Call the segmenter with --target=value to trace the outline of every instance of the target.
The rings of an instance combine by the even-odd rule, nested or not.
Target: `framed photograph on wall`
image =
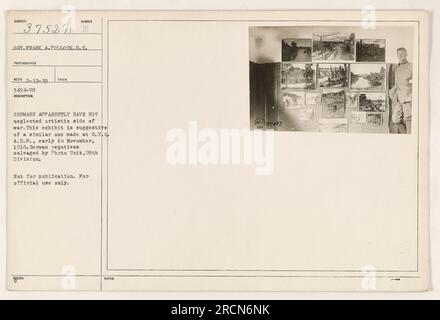
[[[313,34],[313,53],[312,55],[313,61],[355,61],[355,34],[348,32],[318,32]]]
[[[306,63],[308,64],[294,63],[282,63],[281,72],[281,89],[315,89],[316,85],[316,64]]]
[[[386,43],[385,39],[356,39],[356,62],[385,62],[385,55],[386,47],[385,43]]]
[[[355,63],[350,65],[350,72],[351,90],[372,90],[381,91],[385,90],[385,86],[386,64],[359,64]]]
[[[348,86],[348,64],[318,64],[318,86],[326,88],[340,88]]]

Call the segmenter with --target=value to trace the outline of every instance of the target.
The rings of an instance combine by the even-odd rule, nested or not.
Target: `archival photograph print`
[[[309,108],[299,109],[299,120],[304,121],[308,121],[312,119],[314,114],[314,109]]]
[[[249,79],[250,123],[251,129],[269,130],[267,123],[278,123],[272,130],[281,131],[337,132],[361,133],[411,134],[412,120],[412,88],[414,67],[413,60],[415,55],[414,28],[400,25],[382,25],[374,29],[366,29],[361,26],[313,26],[249,26]],[[329,122],[320,120],[339,120]]]
[[[350,64],[351,89],[356,90],[377,90],[375,91],[385,90],[385,80],[386,68],[385,64],[355,64]]]
[[[315,85],[316,65],[314,64],[283,63],[282,62],[281,79],[281,89],[315,89]]]
[[[346,97],[345,101],[346,105],[346,108],[353,109],[357,109],[358,107],[358,97],[359,93],[357,92],[346,92]]]
[[[297,108],[304,106],[304,92],[299,91],[297,92],[283,92],[283,104],[286,109]]]
[[[344,87],[348,87],[348,71],[347,64],[318,64],[318,79],[319,87],[337,88]]]
[[[312,39],[282,39],[282,61],[291,62],[311,62],[312,60],[311,56],[312,46]]]
[[[406,47],[399,47],[396,52],[398,63],[390,65],[390,73],[388,85],[389,85],[388,96],[391,103],[391,116],[390,133],[397,134],[407,134],[411,133],[412,113],[412,94],[413,72],[413,63],[409,61],[409,53]]]
[[[306,105],[320,105],[322,102],[322,94],[318,92],[306,92]]]
[[[374,127],[378,127],[382,126],[383,122],[383,115],[381,114],[367,114],[367,124]]]
[[[320,32],[318,33],[313,33],[313,50],[312,57],[314,61],[323,61],[321,60],[330,61],[351,61],[355,60],[355,33],[329,32]]]
[[[321,132],[342,133],[344,133],[348,131],[347,119],[343,118],[344,119],[321,119],[319,122],[319,128]]]
[[[385,39],[357,39],[356,42],[356,62],[385,62]]]
[[[323,113],[323,118],[343,118],[345,115],[345,90],[325,90],[322,95]]]
[[[359,111],[378,112],[385,112],[386,108],[385,93],[379,92],[380,93],[373,92],[369,93],[360,93],[359,96]]]

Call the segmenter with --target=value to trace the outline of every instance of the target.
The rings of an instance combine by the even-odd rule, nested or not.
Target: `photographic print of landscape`
[[[291,62],[312,62],[311,56],[312,44],[312,39],[282,39],[282,61]]]

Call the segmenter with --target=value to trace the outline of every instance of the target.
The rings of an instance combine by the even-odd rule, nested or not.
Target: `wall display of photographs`
[[[320,105],[322,102],[322,94],[318,92],[306,92],[306,105]]]
[[[357,92],[346,92],[346,98],[345,100],[346,104],[346,108],[353,109],[358,109],[358,99],[359,93]]]
[[[339,88],[348,86],[348,69],[347,64],[318,64],[318,81],[319,87]]]
[[[355,61],[355,33],[329,32],[324,32],[322,33],[313,33],[313,46],[312,57],[314,61]]]
[[[376,112],[385,112],[386,110],[386,96],[384,92],[369,92],[365,93],[359,93],[359,111]]]
[[[297,108],[303,107],[305,103],[305,93],[302,91],[293,91],[291,92],[283,92],[283,104],[286,109]]]
[[[385,39],[356,39],[356,62],[385,62]]]
[[[354,33],[329,32],[313,33],[311,39],[299,38],[287,38],[281,40],[281,70],[280,74],[283,106],[287,109],[299,109],[295,116],[301,121],[309,121],[317,117],[318,124],[320,131],[331,132],[348,132],[348,123],[380,128],[384,123],[383,113],[387,112],[386,91],[386,74],[385,53],[386,47],[384,39],[356,39]],[[322,112],[316,113],[314,109],[318,105]],[[317,60],[321,63],[307,63]],[[351,110],[346,115],[346,109]]]
[[[381,114],[367,114],[367,124],[374,127],[378,127],[382,126],[383,122],[383,115]]]
[[[365,124],[367,120],[367,113],[365,112],[356,111],[352,111],[351,114],[351,123],[356,124]]]
[[[324,90],[322,96],[322,101],[323,109],[322,116],[325,118],[343,118],[345,115],[345,90]]]
[[[385,91],[385,84],[386,64],[351,64],[350,66],[351,90],[366,90]]]
[[[282,39],[282,61],[291,62],[311,62],[312,60],[311,56],[312,44],[312,39]]]
[[[314,64],[283,63],[282,62],[281,75],[281,89],[315,89],[316,85],[316,65]]]

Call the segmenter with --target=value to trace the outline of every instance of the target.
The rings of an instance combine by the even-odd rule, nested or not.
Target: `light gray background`
[[[309,299],[440,299],[440,199],[435,196],[439,194],[440,144],[437,139],[431,139],[430,148],[430,175],[431,179],[430,190],[431,198],[430,207],[432,291],[423,293],[402,293],[398,294],[374,293],[233,293],[110,293],[88,293],[68,292],[64,293],[50,292],[9,292],[5,290],[6,262],[6,179],[5,102],[5,91],[4,77],[2,75],[0,89],[0,120],[2,124],[0,134],[0,181],[0,264],[0,299],[24,299],[37,298],[82,299],[86,298],[97,299],[101,298],[108,299],[114,298],[131,299]],[[437,17],[440,13],[440,4],[439,0],[399,1],[395,0],[383,1],[358,1],[340,0],[336,2],[321,0],[306,3],[298,0],[273,0],[269,1],[257,0],[152,0],[147,2],[143,0],[109,0],[105,1],[95,0],[73,0],[69,1],[53,0],[1,0],[0,5],[0,40],[3,45],[0,51],[0,71],[4,76],[5,68],[5,10],[48,10],[62,9],[66,5],[74,6],[77,10],[266,10],[286,10],[323,9],[342,10],[346,9],[361,10],[364,5],[372,5],[378,10],[396,10],[423,9],[431,11],[431,39],[438,39],[440,22]],[[440,106],[440,96],[431,95],[431,137],[437,137],[440,133],[440,114],[436,106]],[[432,92],[439,88],[440,80],[438,73],[440,69],[440,60],[431,58],[430,77],[430,87]],[[438,41],[431,41],[431,57],[439,56],[440,50]]]

